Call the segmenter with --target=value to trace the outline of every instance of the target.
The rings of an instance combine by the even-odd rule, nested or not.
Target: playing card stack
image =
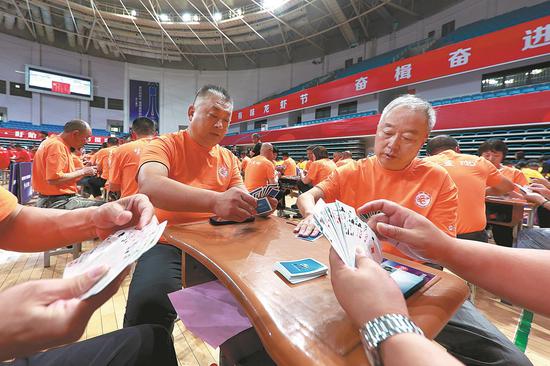
[[[151,222],[141,230],[131,228],[120,230],[110,236],[95,248],[89,251],[84,253],[78,258],[67,265],[63,274],[63,278],[71,278],[86,272],[94,268],[105,265],[110,269],[96,284],[80,298],[85,299],[100,292],[124,270],[129,265],[134,262],[157,243],[166,226],[167,222],[159,224],[155,217]]]
[[[274,198],[279,194],[279,188],[278,184],[268,184],[268,185],[261,187],[255,189],[248,193],[257,199],[257,206],[256,210],[258,215],[261,215],[269,212],[273,209],[267,198],[268,196]]]
[[[311,258],[307,258],[303,259],[290,261],[280,261],[275,263],[274,270],[282,274],[290,283],[295,284],[316,278],[325,275],[328,271],[328,267],[316,260]]]
[[[330,242],[332,246],[344,263],[351,267],[355,267],[355,261],[356,249],[358,248],[380,264],[382,260],[382,255],[379,242],[375,234],[366,223],[357,216],[354,208],[338,201],[328,204],[321,199],[317,203],[314,210],[313,218],[317,227],[321,232]]]

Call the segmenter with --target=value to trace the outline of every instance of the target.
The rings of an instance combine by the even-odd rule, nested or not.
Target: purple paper
[[[203,284],[184,289],[168,294],[170,300],[182,322],[193,334],[206,342],[214,348],[218,348],[224,342],[239,333],[253,326],[241,307],[234,298],[232,294],[218,281],[212,281]]]

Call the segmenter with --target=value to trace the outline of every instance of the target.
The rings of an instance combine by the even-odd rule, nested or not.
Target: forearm
[[[382,343],[380,347],[381,355],[384,365],[388,366],[395,365],[408,365],[413,366],[417,365],[421,366],[428,365],[462,365],[460,362],[446,352],[442,347],[435,344],[428,339],[420,335],[413,333],[404,333],[393,336]]]
[[[220,193],[190,186],[184,184],[163,176],[151,176],[145,181],[140,181],[139,188],[139,192],[147,195],[154,206],[161,209],[172,211],[201,212],[212,212],[217,198]]]
[[[297,204],[301,214],[305,217],[306,217],[312,214],[315,206],[315,197],[311,194],[307,192],[302,194],[298,197]]]
[[[53,180],[48,180],[48,183],[54,185],[59,185],[67,182],[74,181],[82,177],[83,175],[81,171],[82,170],[76,170],[76,171],[68,173],[63,174],[63,176],[57,179]]]
[[[1,223],[0,230],[0,235],[2,238],[2,249],[11,250],[21,252],[38,252],[52,249],[94,238],[96,236],[92,218],[92,214],[97,207],[69,210],[45,209],[26,206],[25,207],[19,206],[18,211],[8,219]]]
[[[538,313],[545,315],[550,315],[550,292],[541,290],[550,287],[550,252],[541,250],[507,248],[464,240],[456,239],[452,245],[447,247],[445,258],[438,262],[469,282],[473,283],[501,297]]]

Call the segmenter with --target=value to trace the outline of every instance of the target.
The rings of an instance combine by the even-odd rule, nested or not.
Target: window
[[[435,36],[435,30],[431,30],[428,34],[428,38],[436,37]]]
[[[90,101],[90,107],[100,108],[104,109],[105,107],[105,97],[98,96],[94,96],[92,101]]]
[[[482,78],[481,92],[500,90],[541,83],[550,82],[550,62],[545,63],[535,64],[524,67],[507,70],[489,74],[484,74]]]
[[[442,38],[455,30],[455,20],[451,21],[442,25]]]
[[[315,119],[329,118],[331,115],[331,108],[330,106],[326,106],[328,107],[319,108],[315,110]]]
[[[118,133],[122,132],[122,127],[120,126],[110,126],[109,131],[114,133]]]
[[[338,109],[338,114],[339,116],[349,114],[356,113],[357,111],[357,101],[354,101],[350,102],[339,104]]]
[[[263,120],[254,121],[254,130],[260,130],[262,127],[262,125],[266,125],[267,123],[267,119],[263,119]]]
[[[29,92],[25,90],[25,85],[20,83],[12,82],[10,82],[10,95],[23,97],[32,98],[32,92]]]
[[[363,57],[358,57],[357,62],[357,63],[361,63],[363,61]]]
[[[112,98],[108,98],[108,109],[117,110],[123,110],[123,100],[121,99]]]
[[[352,66],[353,64],[353,59],[347,59],[346,61],[345,59],[345,64],[344,68],[347,68]]]
[[[187,129],[187,125],[178,125],[178,129],[179,131]]]
[[[6,94],[6,81],[4,80],[0,80],[0,94]]]

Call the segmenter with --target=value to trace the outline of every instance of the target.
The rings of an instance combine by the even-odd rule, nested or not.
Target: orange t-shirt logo
[[[228,170],[226,166],[223,166],[219,168],[218,172],[219,176],[223,178],[227,178],[228,176]]]
[[[431,202],[431,195],[425,192],[421,191],[416,196],[415,201],[416,205],[422,208],[425,208],[429,206]]]

